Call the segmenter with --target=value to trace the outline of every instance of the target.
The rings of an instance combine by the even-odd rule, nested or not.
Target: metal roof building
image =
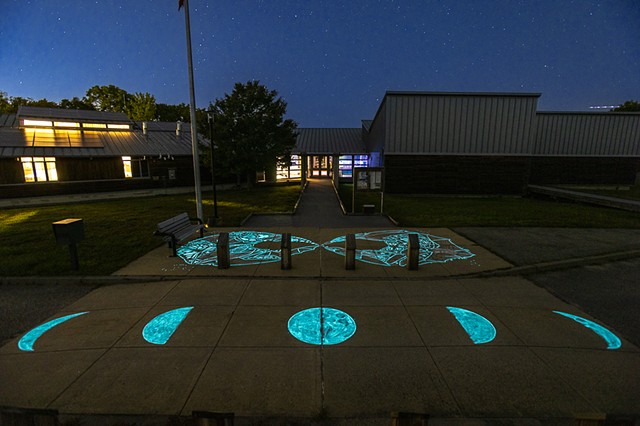
[[[291,153],[296,154],[335,155],[356,154],[361,154],[366,153],[366,147],[362,135],[362,128],[299,128],[295,147]]]
[[[58,109],[54,108],[20,107],[17,114],[0,115],[0,195],[10,196],[23,195],[37,195],[41,192],[54,191],[74,192],[78,190],[109,190],[153,185],[170,181],[176,184],[189,184],[193,178],[191,138],[189,123],[133,122],[123,113]],[[199,137],[200,144],[208,145],[208,141]]]

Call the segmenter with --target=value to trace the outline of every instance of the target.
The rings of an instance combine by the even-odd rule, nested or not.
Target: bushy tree
[[[13,114],[17,113],[20,106],[52,107],[54,108],[59,106],[56,102],[50,101],[45,98],[39,100],[35,100],[31,98],[15,97],[8,96],[5,92],[0,92],[0,113]]]
[[[256,172],[269,169],[281,158],[288,158],[296,140],[295,132],[297,125],[293,120],[284,118],[287,105],[275,90],[269,90],[257,81],[250,81],[245,84],[236,83],[231,94],[227,94],[210,106],[215,115],[213,140],[217,147],[217,162],[239,177],[246,174],[248,184],[254,183]]]
[[[612,111],[617,112],[640,112],[640,102],[631,100],[624,102],[624,104],[623,104],[618,107],[614,109],[612,109]]]
[[[156,115],[156,106],[155,97],[147,93],[135,93],[127,97],[127,103],[128,115],[130,119],[138,121],[150,121],[154,119]]]
[[[89,110],[96,110],[92,105],[77,97],[73,97],[72,99],[62,99],[59,104],[60,108],[68,109]]]
[[[124,90],[114,85],[102,86],[97,86],[97,85],[88,89],[83,100],[86,103],[92,105],[94,109],[99,111],[120,112],[127,112],[127,99],[128,93]]]
[[[0,91],[0,114],[5,113],[3,114],[9,113],[11,106],[10,99],[7,93],[5,92]]]

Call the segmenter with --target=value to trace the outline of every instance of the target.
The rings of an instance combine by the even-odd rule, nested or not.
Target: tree
[[[16,114],[20,106],[52,107],[54,108],[58,106],[58,104],[45,98],[39,100],[35,100],[31,98],[15,97],[8,96],[5,92],[0,92],[0,113],[11,114]]]
[[[160,121],[174,122],[181,121],[189,121],[190,113],[190,106],[183,103],[177,105],[173,105],[158,103],[156,106],[156,118]]]
[[[236,83],[232,92],[210,106],[214,112],[214,142],[218,148],[216,161],[238,176],[246,174],[249,186],[255,182],[256,171],[266,170],[274,166],[280,159],[288,158],[296,140],[295,132],[297,125],[292,119],[284,119],[287,104],[274,90],[270,91],[257,81],[250,81],[245,84]]]
[[[625,103],[616,108],[611,110],[611,111],[616,112],[640,112],[640,102],[631,100],[625,102],[623,102]]]
[[[5,114],[10,112],[11,105],[10,103],[10,99],[6,92],[4,92],[0,91],[0,114],[4,113]]]
[[[127,101],[128,115],[131,120],[142,121],[150,121],[154,119],[156,115],[156,106],[155,97],[147,93],[134,93],[133,95],[129,95]]]
[[[124,90],[114,85],[102,86],[97,86],[97,85],[88,89],[83,100],[86,103],[92,105],[94,109],[99,111],[120,112],[127,112],[127,99],[128,93]]]
[[[72,99],[62,99],[59,104],[60,107],[66,109],[90,110],[96,110],[92,105],[77,97],[73,97]]]

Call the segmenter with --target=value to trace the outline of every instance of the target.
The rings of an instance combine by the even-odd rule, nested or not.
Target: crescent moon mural
[[[621,347],[621,342],[619,338],[614,334],[612,332],[596,323],[581,317],[567,313],[559,311],[552,311],[555,313],[566,317],[571,319],[598,334],[607,344],[607,350],[615,350]]]
[[[56,326],[75,317],[83,315],[88,313],[88,311],[82,312],[68,315],[49,321],[38,326],[28,332],[19,340],[18,345],[19,349],[26,351],[34,351],[33,346],[38,338],[40,338],[43,334],[51,329]]]
[[[484,317],[474,312],[464,309],[456,307],[447,307],[469,336],[472,341],[476,344],[481,344],[488,343],[495,339],[496,335],[496,329],[490,321]]]
[[[143,329],[142,336],[147,342],[158,345],[164,345],[171,337],[178,327],[194,307],[184,307],[165,312],[157,316],[148,322]]]

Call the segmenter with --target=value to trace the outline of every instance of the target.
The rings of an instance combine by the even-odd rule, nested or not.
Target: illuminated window
[[[132,172],[131,157],[127,156],[123,156],[122,159],[124,167],[124,172],[125,178],[132,178],[133,176]]]
[[[75,128],[80,127],[79,123],[73,122],[54,122],[54,126],[56,127]]]
[[[129,130],[129,128],[130,128],[128,124],[108,124],[107,127],[109,129],[114,129]]]
[[[105,124],[91,123],[82,123],[82,127],[85,128],[102,129],[106,129],[107,127],[107,125]]]
[[[26,126],[34,126],[45,127],[49,127],[53,126],[51,121],[39,120],[34,120],[24,119],[23,121],[23,125]]]
[[[296,179],[301,177],[301,161],[300,156],[296,155],[291,155],[290,164],[289,166],[277,166],[277,179]]]
[[[369,162],[367,155],[344,155],[339,157],[339,177],[352,178],[352,171],[353,167],[368,167]]]
[[[35,182],[58,181],[58,176],[54,157],[22,157],[21,160],[23,167],[25,182]]]
[[[148,161],[144,158],[133,158],[129,156],[123,156],[122,158],[125,178],[132,178],[149,177],[149,170]]]

